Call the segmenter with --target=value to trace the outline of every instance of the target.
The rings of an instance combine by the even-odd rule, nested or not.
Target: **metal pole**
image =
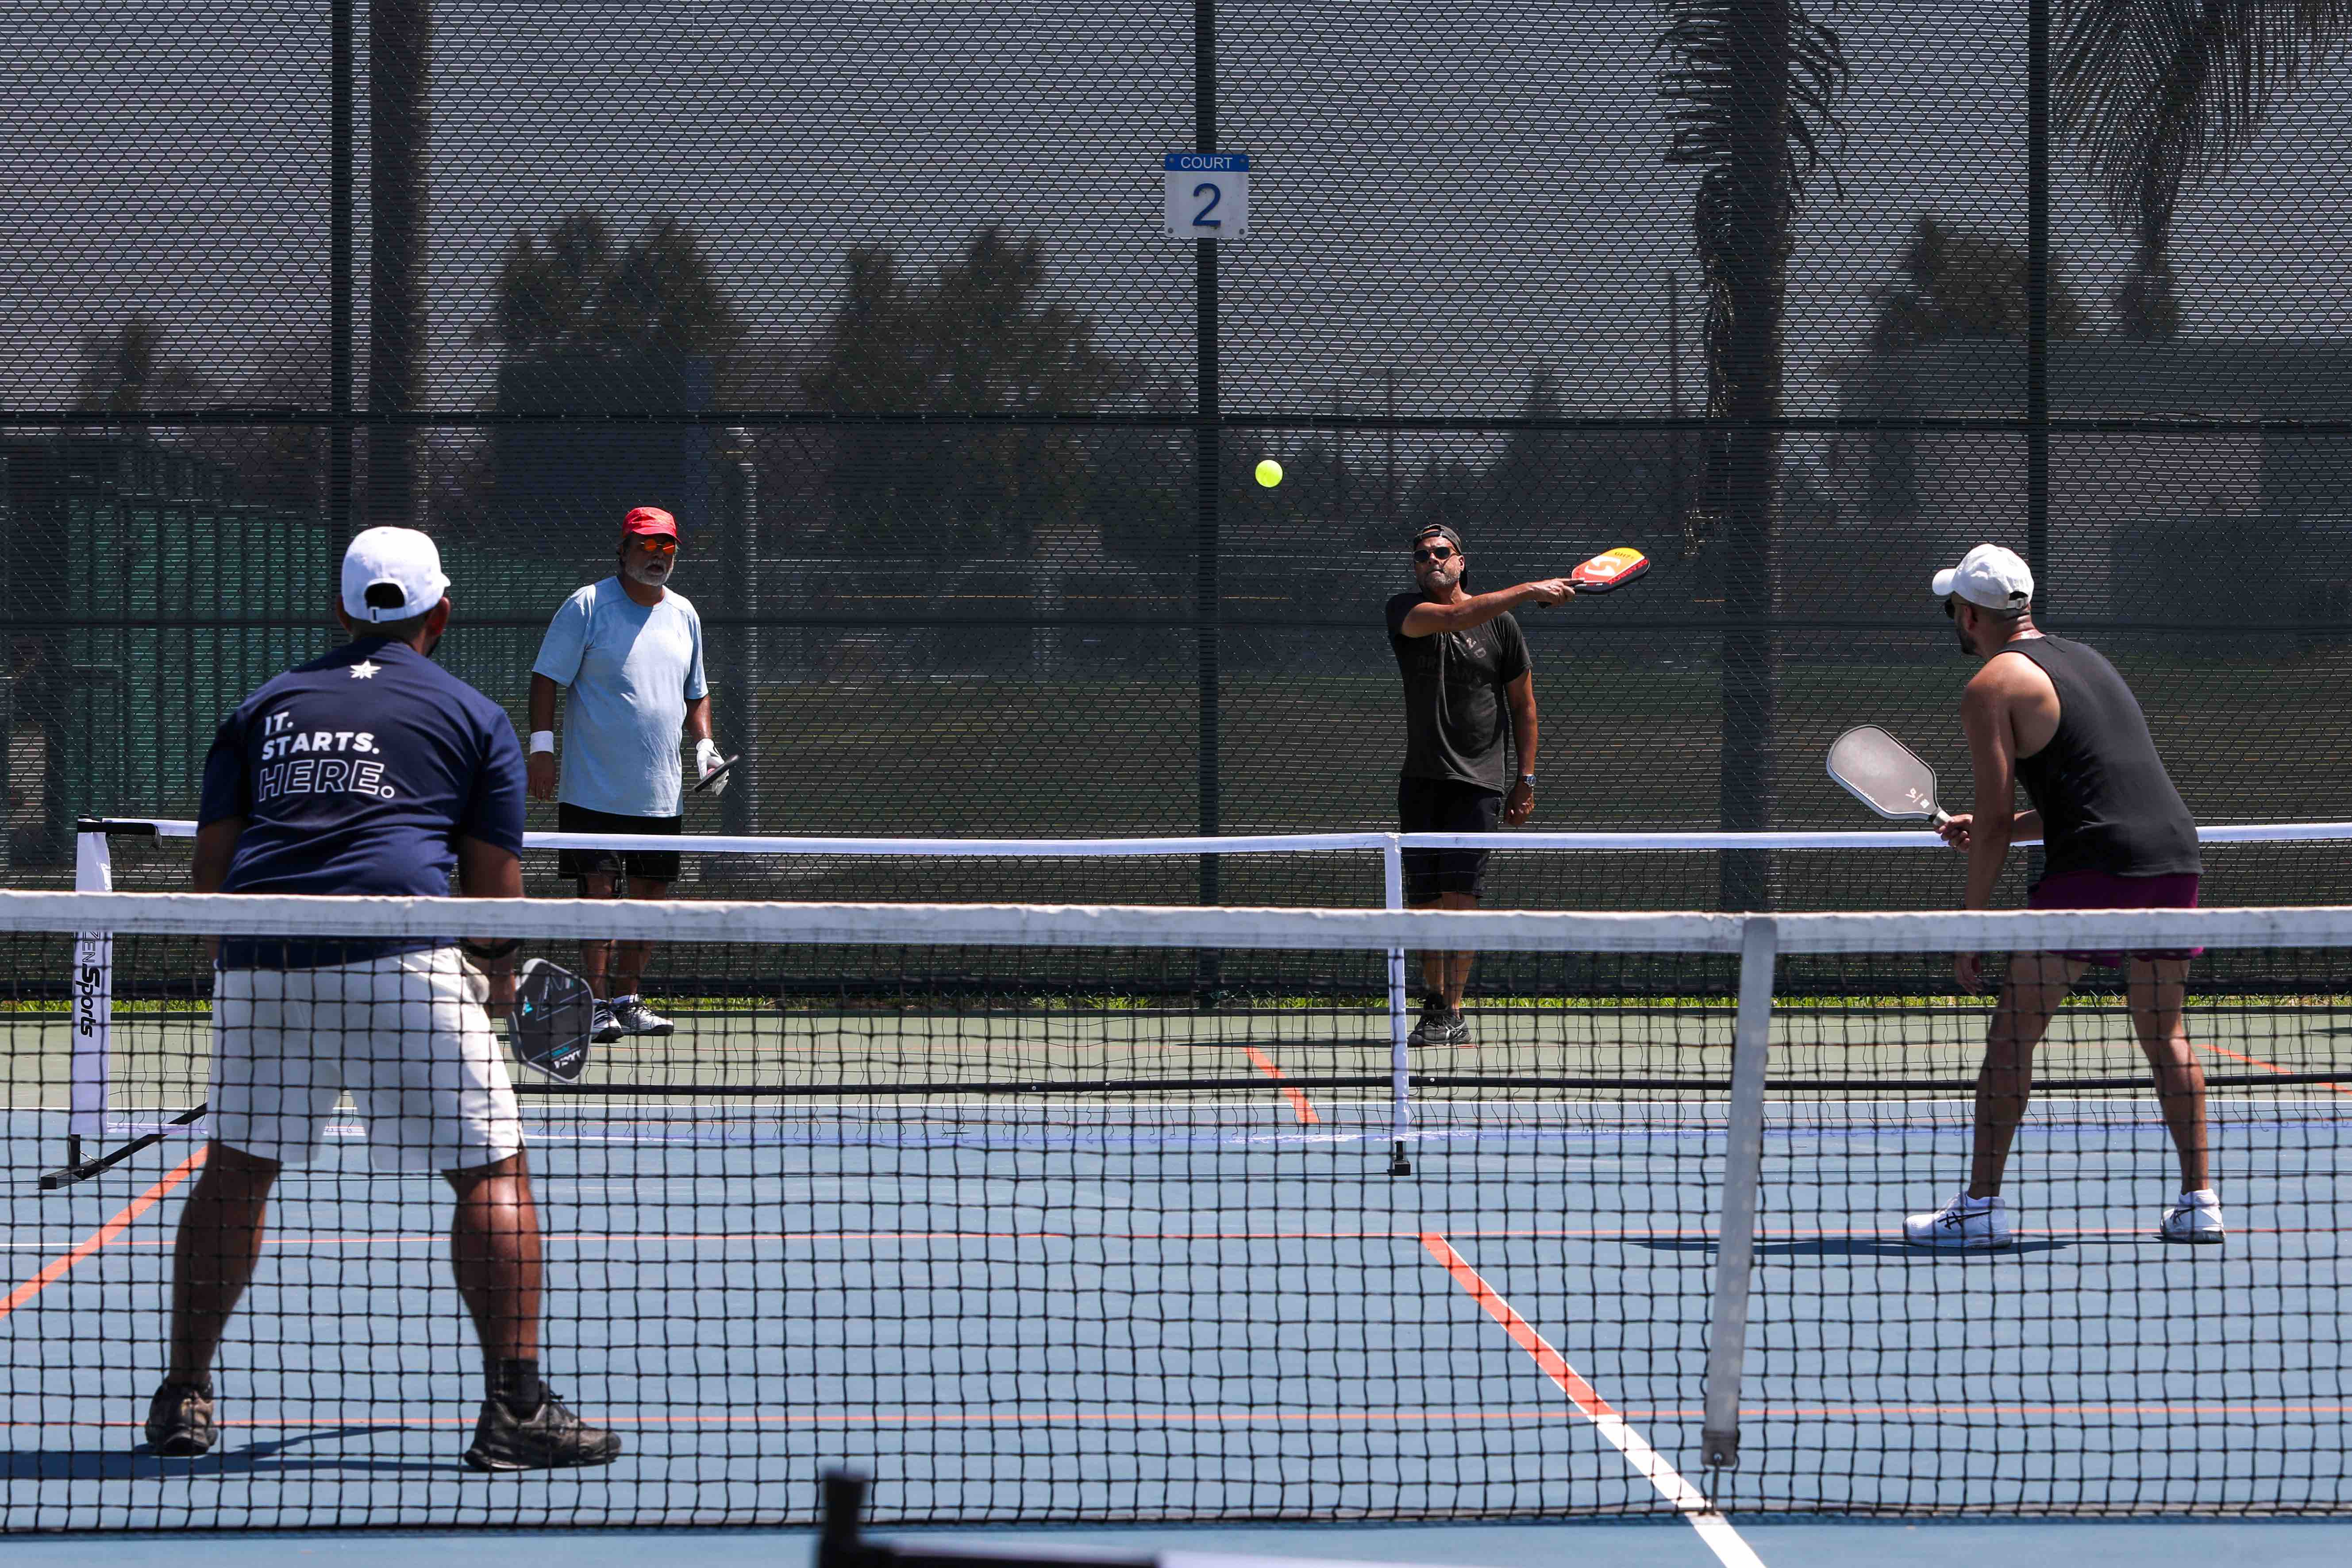
[[[1669,412],[1672,416],[1679,418],[1683,412],[1681,386],[1681,335],[1678,276],[1670,271],[1665,274],[1669,360]]]
[[[1402,508],[1398,485],[1397,458],[1396,403],[1397,370],[1392,364],[1384,373],[1385,390],[1384,411],[1387,422],[1385,467],[1387,521],[1392,538],[1402,533]]]
[[[1728,1110],[1715,1285],[1711,1300],[1708,1357],[1704,1388],[1703,1458],[1708,1468],[1731,1468],[1738,1464],[1738,1406],[1750,1291],[1777,938],[1776,921],[1769,916],[1749,916],[1744,921],[1731,1097]]]
[[[2029,0],[2028,248],[2027,423],[2027,560],[2036,584],[2035,608],[2038,616],[2046,616],[2050,605],[2048,518],[2049,459],[2048,353],[2050,82],[2049,79],[2050,0]]]
[[[1403,948],[1391,948],[1387,954],[1387,976],[1391,1039],[1392,1112],[1392,1143],[1390,1174],[1411,1174],[1412,1165],[1405,1148],[1411,1127],[1409,1028],[1407,1023],[1407,954]],[[1384,908],[1399,910],[1404,907],[1401,842],[1398,835],[1388,835],[1382,851]]]
[[[1678,420],[1684,413],[1682,395],[1682,354],[1679,277],[1670,270],[1665,273],[1669,362],[1669,414]],[[1669,529],[1686,528],[1684,473],[1686,447],[1685,433],[1677,427],[1668,434],[1669,470]]]
[[[1198,736],[1198,833],[1208,837],[1220,833],[1220,527],[1218,273],[1214,241],[1196,239],[1196,604]],[[1195,0],[1195,103],[1197,152],[1215,152],[1215,0]],[[1219,903],[1219,861],[1213,854],[1199,859],[1198,901],[1204,906]]]
[[[354,0],[333,0],[331,14],[331,201],[330,222],[331,311],[331,410],[334,417],[331,431],[327,505],[336,543],[351,536],[353,497],[353,343],[354,130]]]

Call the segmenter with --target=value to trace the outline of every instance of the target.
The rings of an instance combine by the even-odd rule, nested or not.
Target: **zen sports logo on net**
[[[263,764],[257,772],[254,792],[257,802],[294,795],[354,793],[391,799],[396,793],[383,776],[386,764],[376,754],[375,737],[369,731],[295,729],[292,714],[281,711],[268,716],[257,760]]]

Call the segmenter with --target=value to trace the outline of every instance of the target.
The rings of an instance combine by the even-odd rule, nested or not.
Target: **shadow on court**
[[[121,1480],[308,1472],[383,1473],[457,1469],[462,1464],[454,1450],[446,1460],[394,1458],[373,1458],[327,1454],[307,1456],[295,1451],[310,1446],[407,1429],[396,1425],[360,1425],[328,1428],[230,1448],[193,1459],[162,1458],[143,1447],[116,1450],[36,1448],[0,1452],[0,1480]]]

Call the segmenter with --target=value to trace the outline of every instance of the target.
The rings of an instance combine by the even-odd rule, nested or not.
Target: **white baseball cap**
[[[1972,548],[1956,566],[1937,572],[1932,580],[1932,594],[1940,599],[1953,595],[1979,607],[2011,616],[2022,613],[2030,604],[2034,588],[2032,574],[2025,562],[2011,550],[1987,542]]]
[[[353,620],[370,623],[402,622],[430,611],[443,599],[450,581],[443,574],[436,547],[425,534],[415,530],[388,526],[367,529],[352,539],[342,562],[341,592],[343,609]],[[369,590],[386,584],[400,591],[401,602],[393,605],[377,605],[368,603]]]

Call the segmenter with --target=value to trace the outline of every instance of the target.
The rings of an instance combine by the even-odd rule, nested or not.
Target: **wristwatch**
[[[1531,791],[1536,780],[1536,775],[1532,773],[1523,773],[1518,776],[1518,782],[1529,787]]]

